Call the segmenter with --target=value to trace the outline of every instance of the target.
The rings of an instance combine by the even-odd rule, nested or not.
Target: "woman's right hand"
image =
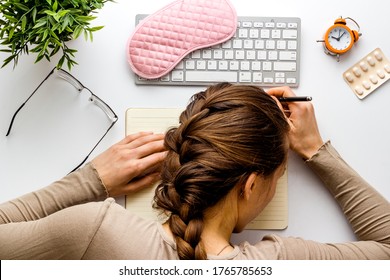
[[[285,112],[286,117],[290,125],[289,140],[291,149],[304,159],[306,160],[312,157],[324,143],[321,137],[317,124],[315,116],[313,104],[310,102],[287,102],[279,105]],[[267,91],[270,95],[277,97],[291,97],[296,96],[292,90],[288,87],[278,87],[276,88],[272,88]]]
[[[96,157],[92,162],[98,173],[110,196],[114,197],[135,192],[156,182],[160,179],[159,175],[161,166],[166,154],[164,144],[164,134],[154,134],[150,132],[139,132],[141,133],[131,134]]]

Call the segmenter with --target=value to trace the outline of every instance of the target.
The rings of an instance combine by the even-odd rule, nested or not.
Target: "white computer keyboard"
[[[297,87],[299,83],[300,41],[300,31],[301,23],[300,18],[294,17],[238,17],[238,26],[235,36],[225,43],[195,51],[189,54],[167,75],[159,79],[149,80],[136,76],[136,84],[149,85],[208,85],[218,82],[226,82],[248,84],[254,84],[265,87],[287,85],[291,87]],[[147,15],[136,15],[136,25],[141,21]]]

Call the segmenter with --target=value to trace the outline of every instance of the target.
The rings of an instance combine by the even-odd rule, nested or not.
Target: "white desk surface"
[[[299,95],[309,95],[313,97],[319,126],[324,140],[331,139],[333,144],[348,162],[369,182],[390,201],[390,129],[388,123],[390,96],[390,83],[386,83],[363,101],[357,98],[343,80],[341,73],[379,46],[390,59],[390,40],[385,32],[390,25],[390,18],[387,10],[383,8],[384,1],[377,0],[369,1],[357,0],[339,1],[275,0],[271,1],[231,0],[240,16],[292,16],[301,18],[301,85],[294,91]],[[1,91],[0,96],[0,174],[1,178],[0,203],[44,186],[65,175],[79,163],[108,125],[102,115],[88,120],[89,111],[76,106],[82,101],[75,95],[71,100],[57,96],[50,98],[50,89],[36,94],[17,116],[11,136],[5,137],[9,123],[14,112],[52,68],[57,61],[34,63],[35,55],[23,55],[14,71],[11,64],[0,70]],[[80,64],[72,69],[72,74],[110,105],[120,117],[117,123],[91,156],[91,158],[123,138],[125,126],[124,119],[126,109],[130,107],[172,107],[185,106],[190,96],[202,88],[196,87],[163,87],[135,86],[133,74],[127,64],[125,50],[127,40],[134,28],[134,16],[139,13],[152,13],[172,0],[157,0],[133,1],[117,0],[116,3],[107,3],[99,13],[93,25],[105,25],[105,28],[95,33],[93,42],[86,42],[81,37],[68,45],[78,49],[76,60]],[[317,178],[298,157],[291,153],[289,160],[289,225],[287,229],[276,233],[287,236],[296,236],[324,242],[340,242],[355,239],[354,235],[337,205]],[[316,42],[338,16],[354,18],[360,25],[363,35],[350,53],[343,56],[340,62],[324,54],[322,45]],[[256,241],[268,231],[245,231],[233,237],[234,241],[248,240]],[[0,62],[6,57],[5,53],[0,53]],[[101,131],[96,134],[89,131]]]

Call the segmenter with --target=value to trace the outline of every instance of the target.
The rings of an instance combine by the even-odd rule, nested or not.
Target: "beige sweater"
[[[54,183],[47,187],[14,200],[0,205],[0,259],[177,259],[176,243],[167,235],[160,224],[139,218],[119,205],[111,198],[106,199],[107,193],[92,165],[88,164],[83,168]],[[351,243],[327,244],[296,238],[269,235],[256,244],[243,243],[236,245],[234,251],[222,256],[209,255],[209,259],[390,259],[390,204],[343,161],[328,141],[307,163],[321,179],[340,205],[360,241]]]

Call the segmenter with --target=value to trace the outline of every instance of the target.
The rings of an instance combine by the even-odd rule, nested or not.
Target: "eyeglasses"
[[[17,115],[20,111],[30,99],[37,91],[42,85],[51,75],[56,74],[61,78],[65,80],[75,87],[80,94],[84,90],[88,91],[90,95],[89,100],[90,101],[97,106],[104,112],[111,122],[111,124],[103,135],[93,147],[91,151],[87,155],[80,164],[75,167],[69,174],[80,168],[87,160],[91,154],[110,130],[117,121],[118,119],[116,113],[112,110],[110,106],[97,96],[88,88],[84,86],[81,82],[68,72],[62,69],[53,68],[49,74],[45,78],[32,93],[22,105],[17,109],[12,118],[6,136],[10,134],[14,121]]]

